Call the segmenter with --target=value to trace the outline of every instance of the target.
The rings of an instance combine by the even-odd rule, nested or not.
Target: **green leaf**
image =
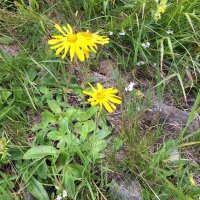
[[[8,97],[13,93],[8,90],[0,88],[1,92],[1,96],[0,97],[2,97],[2,100],[5,101],[9,98]]]
[[[49,139],[54,140],[59,140],[63,138],[64,134],[58,131],[52,131],[47,134],[47,135]]]
[[[33,177],[32,177],[27,184],[27,188],[30,193],[39,200],[49,200],[48,194],[47,193],[42,184]]]
[[[62,134],[66,134],[64,133],[69,132],[68,125],[68,121],[66,119],[62,119],[60,123],[59,124],[60,128],[59,126],[59,130]]]
[[[38,164],[40,165],[38,169],[37,168],[37,173],[39,177],[43,179],[47,179],[48,175],[47,176],[48,171],[46,163],[46,161],[44,160],[41,161],[43,162]]]
[[[87,171],[88,174],[88,172],[85,166],[80,165],[73,163],[74,164],[69,164],[68,163],[67,168],[66,170],[72,174],[74,178],[75,179],[77,180],[83,177],[83,173],[84,175]]]
[[[74,178],[71,173],[71,172],[66,171],[64,177],[64,186],[66,189],[70,197],[73,197],[75,193],[75,187]]]
[[[56,114],[61,113],[61,109],[57,101],[53,100],[47,100],[48,105],[51,110]]]
[[[0,56],[3,62],[8,63],[12,61],[11,57],[5,50],[1,49],[0,50]]]
[[[35,79],[35,78],[37,74],[36,70],[34,68],[30,68],[27,72],[29,78],[31,82],[32,81]]]
[[[107,137],[111,132],[112,131],[106,130],[100,130],[95,136],[95,141],[99,141]]]
[[[93,120],[89,120],[83,123],[85,124],[83,125],[87,125],[88,127],[88,133],[89,133],[95,130],[96,126],[96,124]]]
[[[14,39],[8,36],[2,36],[4,37],[0,37],[0,44],[6,44],[6,45],[10,44],[14,42]]]
[[[44,111],[42,114],[42,121],[47,121],[51,123],[55,123],[56,122],[56,118],[54,114],[48,111]]]
[[[50,93],[49,89],[47,87],[41,86],[39,89],[40,92],[46,95]]]
[[[80,115],[82,121],[84,121],[90,119],[98,110],[98,108],[96,107],[91,107],[85,112],[81,113],[81,117]]]
[[[22,160],[23,159],[24,151],[27,149],[20,147],[16,147],[18,146],[11,148],[8,149],[8,153],[10,154],[10,159],[13,160]]]
[[[48,131],[44,128],[41,129],[43,130],[41,130],[37,133],[36,138],[37,144],[43,144],[44,143],[44,139]]]
[[[82,126],[80,139],[84,141],[86,138],[89,132],[89,128],[87,124],[85,124]]]
[[[7,200],[11,199],[11,192],[9,190],[5,190],[5,187],[4,189],[1,185],[0,188],[0,198],[3,200]]]
[[[28,150],[24,155],[24,159],[35,159],[42,158],[46,156],[57,156],[58,150],[55,148],[51,146],[43,145],[39,145],[41,146],[35,146]]]
[[[77,119],[77,110],[75,108],[71,107],[67,109],[66,110],[63,114],[63,116],[65,119],[66,117],[69,123],[73,121],[75,119]]]

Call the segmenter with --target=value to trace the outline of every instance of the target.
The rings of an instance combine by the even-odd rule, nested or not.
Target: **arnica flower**
[[[51,37],[54,39],[50,39],[47,43],[54,46],[51,46],[51,49],[57,49],[56,51],[56,55],[62,54],[60,53],[63,52],[62,59],[64,59],[69,51],[70,55],[70,59],[72,63],[75,54],[82,63],[85,59],[86,58],[84,57],[89,58],[89,52],[94,51],[92,52],[96,52],[97,47],[97,43],[103,45],[109,42],[108,38],[104,36],[99,36],[98,33],[91,33],[88,31],[84,32],[74,33],[73,29],[72,28],[68,23],[67,25],[67,29],[65,26],[61,27],[57,24],[55,24],[55,28],[62,34],[60,35],[55,35]]]
[[[116,107],[114,104],[121,104],[122,102],[121,98],[118,96],[115,95],[119,92],[117,91],[119,90],[111,88],[103,89],[103,86],[99,83],[97,83],[97,89],[96,89],[90,84],[89,84],[93,92],[83,91],[84,94],[91,96],[88,100],[88,102],[90,102],[92,106],[95,106],[99,104],[100,108],[99,112],[101,112],[103,107],[104,106],[106,110],[110,113],[117,108]]]
[[[88,30],[85,32],[81,32],[77,33],[78,38],[82,41],[83,41],[83,45],[88,47],[90,51],[96,52],[95,48],[96,50],[97,48],[97,44],[103,45],[109,43],[109,38],[108,38],[105,36],[99,36],[98,33],[100,32],[92,33]]]

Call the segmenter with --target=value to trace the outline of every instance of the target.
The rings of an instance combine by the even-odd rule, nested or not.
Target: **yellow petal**
[[[67,36],[62,29],[58,24],[55,24],[55,28],[61,33],[66,36]]]
[[[95,94],[97,91],[90,83],[88,83],[92,89]]]
[[[63,29],[69,34],[70,33],[68,29],[64,26],[63,25]]]
[[[56,52],[56,56],[60,54],[63,50],[65,47],[63,46],[59,48],[58,48]]]
[[[96,98],[92,97],[92,98],[87,99],[88,102],[96,101]]]
[[[65,58],[67,53],[69,49],[69,44],[66,44],[65,46],[65,50],[63,56],[62,54],[62,59],[64,59]]]
[[[87,59],[89,58],[89,53],[90,52],[86,51],[84,53]]]
[[[113,103],[109,102],[110,106],[114,109],[116,109],[116,107]]]
[[[48,44],[52,45],[57,43],[61,41],[58,39],[50,39],[52,40],[48,40]]]
[[[118,89],[108,88],[104,90],[106,94],[107,93],[108,94],[112,93],[113,94],[118,93],[118,90],[116,90]]]
[[[56,49],[64,45],[62,44],[64,43],[60,43],[56,45],[49,47],[52,49]]]
[[[107,97],[107,100],[117,104],[121,104],[123,102],[121,100],[111,97]]]
[[[94,97],[96,95],[94,93],[86,91],[83,91],[83,95],[84,94]]]
[[[95,101],[91,102],[92,107],[93,106],[97,106],[95,105],[99,104],[99,101]]]
[[[98,91],[102,91],[103,90],[103,86],[99,83],[97,83],[97,85]]]
[[[82,49],[81,51],[80,49],[77,45],[76,47],[76,54],[81,62],[83,62],[85,59]]]
[[[75,45],[73,44],[71,45],[70,46],[70,57],[71,63],[74,57],[75,51]]]
[[[64,37],[59,35],[55,35],[51,37],[57,39],[62,39]]]
[[[67,24],[67,26],[69,30],[70,34],[73,34],[73,30],[71,26],[69,25],[71,24]]]
[[[103,104],[106,109],[110,114],[113,110],[110,105],[109,105],[107,101],[103,101]]]

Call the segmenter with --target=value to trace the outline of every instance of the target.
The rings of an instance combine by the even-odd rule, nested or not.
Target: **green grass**
[[[43,1],[39,0],[26,1],[22,0],[18,2],[3,0],[0,6],[0,132],[0,195],[1,199],[27,199],[30,193],[38,199],[54,199],[66,189],[71,199],[110,199],[109,189],[110,179],[109,172],[112,171],[117,174],[128,174],[139,181],[142,189],[142,196],[144,200],[159,199],[163,200],[198,199],[200,195],[200,191],[197,180],[199,169],[198,156],[200,136],[199,130],[187,135],[187,128],[199,110],[200,64],[200,5],[199,0],[190,1],[186,0],[174,1],[168,1],[166,12],[161,14],[161,19],[156,20],[154,16],[158,5],[155,0],[121,1],[93,0],[64,1],[52,0]],[[68,57],[64,60],[54,55],[47,42],[55,32],[54,23],[65,25],[69,22],[77,31],[89,29],[95,31],[101,30],[100,35],[108,35],[113,32],[109,37],[110,43],[99,49],[97,54],[92,55],[90,60],[80,64],[69,83],[71,64]],[[115,63],[114,68],[114,81],[123,99],[119,119],[114,119],[104,113],[98,120],[95,109],[88,109],[81,89],[86,87],[85,83],[93,81],[93,77],[82,82],[81,77],[87,77],[88,70],[97,72],[101,71],[100,66],[102,60],[111,60]],[[192,95],[196,100],[193,107],[186,128],[181,130],[177,139],[165,138],[166,128],[157,120],[152,124],[145,124],[146,110],[151,108],[152,100],[155,95],[160,102],[169,102],[181,109],[187,108],[186,101]],[[131,81],[138,83],[138,90],[143,92],[145,96],[137,96],[137,90],[128,93],[124,89],[126,84]],[[170,154],[175,149],[179,151],[180,160],[170,161]],[[115,120],[120,120],[123,129],[116,133],[116,129],[108,124],[116,124]],[[124,155],[120,162],[115,159],[117,152],[123,148]],[[63,138],[62,126],[70,132],[72,138]],[[10,55],[7,48],[16,49],[15,55]],[[101,159],[105,149],[109,152],[105,159]],[[150,43],[149,49],[142,46],[148,42]],[[37,151],[39,145],[44,153]],[[55,186],[59,186],[59,190],[55,190]],[[126,35],[120,35],[121,30]],[[68,122],[63,121],[66,116]],[[140,61],[145,62],[139,66]],[[87,138],[84,134],[89,134]],[[79,119],[75,120],[78,115]]]

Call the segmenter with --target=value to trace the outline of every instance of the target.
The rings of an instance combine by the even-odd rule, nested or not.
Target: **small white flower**
[[[156,67],[157,65],[157,63],[153,63],[153,66]]]
[[[67,197],[68,195],[66,190],[63,190],[63,195],[62,193],[63,197]]]
[[[129,82],[131,83],[126,87],[125,86],[125,91],[132,91],[134,87],[135,86],[137,85],[133,82]]]
[[[55,186],[56,190],[61,189],[57,186]]]
[[[125,34],[124,30],[123,30],[119,32],[119,35],[124,36],[126,33]]]
[[[133,29],[131,28],[127,29],[130,31]]]
[[[62,196],[58,195],[57,194],[56,200],[62,200]]]
[[[136,65],[139,66],[144,65],[146,63],[143,61],[139,61],[139,63],[138,61]]]
[[[144,43],[142,43],[142,47],[145,48],[146,48],[146,44]]]
[[[109,34],[110,36],[114,34],[113,33],[112,31],[109,31]]]
[[[148,49],[150,46],[150,42],[147,42],[146,45]]]
[[[171,30],[167,30],[166,32],[169,36],[169,34],[173,34],[173,31]]]
[[[143,43],[142,42],[142,47],[145,48],[149,48],[150,46],[150,42],[145,43],[147,44]]]

